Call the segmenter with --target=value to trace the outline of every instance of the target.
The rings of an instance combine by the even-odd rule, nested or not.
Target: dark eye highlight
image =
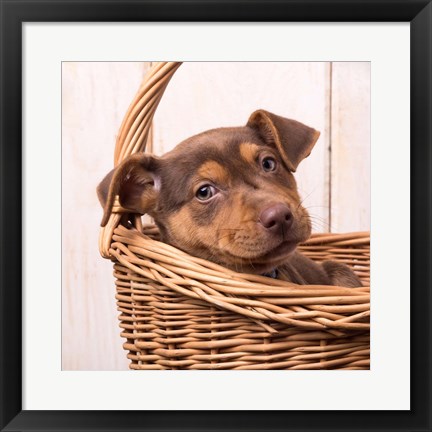
[[[213,197],[217,192],[217,190],[214,186],[210,185],[203,185],[197,190],[195,195],[198,200],[202,201],[206,201]]]
[[[272,157],[266,157],[262,159],[261,164],[262,167],[264,171],[268,172],[275,171],[277,164],[276,160]]]

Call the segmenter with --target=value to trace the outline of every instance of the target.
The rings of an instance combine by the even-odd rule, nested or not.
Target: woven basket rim
[[[151,238],[135,228],[127,228],[121,225],[115,229],[110,254],[120,263],[134,272],[163,285],[184,296],[203,300],[220,308],[238,313],[260,322],[269,321],[279,322],[313,330],[329,328],[348,330],[368,330],[371,325],[363,320],[369,316],[370,288],[366,286],[351,288],[328,285],[302,285],[262,276],[235,272],[203,259],[194,257],[174,247]],[[339,305],[341,309],[350,307],[354,313],[350,317],[340,316],[323,311],[309,309],[310,305]],[[286,308],[289,304],[302,306],[303,310],[296,310],[294,314]],[[366,245],[368,237],[366,233],[361,241]],[[332,237],[343,238],[346,243],[346,235],[342,234]],[[341,243],[336,240],[333,244]]]

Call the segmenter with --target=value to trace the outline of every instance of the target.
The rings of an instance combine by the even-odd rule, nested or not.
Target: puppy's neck
[[[239,273],[243,273],[261,275],[277,279],[279,278],[279,268],[280,266],[289,264],[293,259],[297,252],[294,251],[288,255],[280,258],[280,260],[269,263],[244,263],[240,264],[221,261],[217,263],[231,270]],[[212,258],[211,260],[215,262]]]

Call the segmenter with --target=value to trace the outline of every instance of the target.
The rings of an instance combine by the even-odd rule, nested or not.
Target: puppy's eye
[[[269,172],[274,171],[276,168],[276,164],[277,166],[276,160],[272,157],[266,157],[262,159],[261,164],[264,171]]]
[[[213,197],[217,192],[217,190],[214,186],[210,185],[204,185],[199,188],[196,193],[196,198],[201,201],[206,201]]]

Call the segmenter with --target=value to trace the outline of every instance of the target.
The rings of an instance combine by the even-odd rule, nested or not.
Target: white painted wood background
[[[263,108],[280,115],[298,120],[322,132],[310,157],[301,164],[296,176],[304,202],[312,217],[315,231],[343,232],[369,230],[370,222],[370,64],[366,62],[262,63],[184,63],[172,79],[159,106],[154,121],[152,145],[154,153],[162,154],[187,137],[212,127],[244,125],[254,109]],[[84,62],[65,62],[62,68],[62,356],[62,370],[126,370],[128,365],[119,330],[114,296],[115,290],[111,262],[101,258],[98,251],[99,224],[102,214],[95,192],[96,185],[112,167],[115,138],[125,112],[150,64],[146,63]]]

